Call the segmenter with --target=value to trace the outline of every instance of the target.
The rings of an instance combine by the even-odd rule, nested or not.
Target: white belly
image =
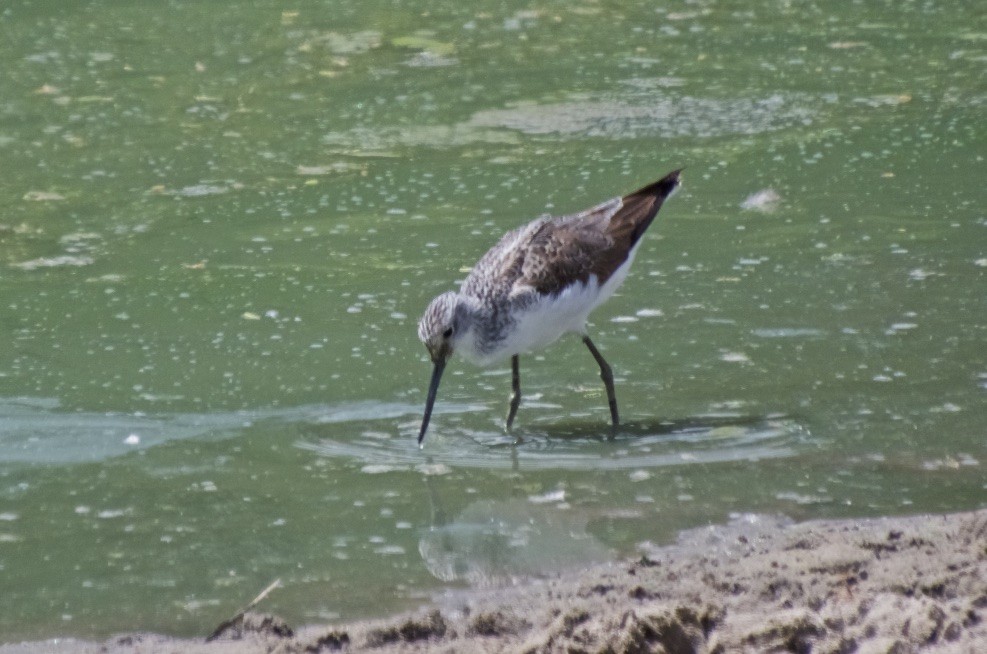
[[[513,355],[534,351],[548,346],[567,333],[584,334],[586,322],[590,313],[613,294],[623,282],[632,263],[637,246],[635,246],[626,260],[601,287],[596,276],[592,274],[586,284],[576,283],[554,297],[545,297],[518,315],[513,329],[494,351],[478,352],[471,334],[457,345],[457,353],[476,365],[487,366]]]

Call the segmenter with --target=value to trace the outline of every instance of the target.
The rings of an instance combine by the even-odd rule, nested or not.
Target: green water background
[[[0,642],[60,635],[96,637],[134,628],[203,635],[277,577],[284,583],[264,604],[294,624],[375,615],[415,606],[442,589],[503,584],[632,553],[643,542],[671,542],[677,531],[755,511],[802,519],[961,510],[987,506],[987,18],[981,3],[769,1],[467,3],[315,2],[12,2],[0,8]],[[449,366],[425,451],[414,446],[430,366],[415,333],[416,318],[433,295],[453,287],[501,233],[541,213],[577,211],[683,166],[685,185],[652,227],[621,293],[593,315],[592,335],[614,367],[625,428],[609,440],[606,403],[594,363],[576,338],[521,360],[525,399],[517,419],[519,447],[501,429],[510,382],[507,367]]]

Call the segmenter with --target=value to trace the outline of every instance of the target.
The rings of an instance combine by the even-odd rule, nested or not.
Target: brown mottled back
[[[577,281],[585,283],[594,273],[602,286],[626,260],[631,250],[652,222],[663,202],[678,185],[680,171],[676,171],[655,182],[621,198],[611,200],[586,211],[568,216],[544,219],[534,225],[526,246],[517,250],[524,259],[513,263],[520,264],[520,274],[515,283],[515,287],[530,287],[543,294],[557,294],[567,286]]]

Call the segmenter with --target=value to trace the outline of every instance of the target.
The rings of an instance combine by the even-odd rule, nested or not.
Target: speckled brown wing
[[[585,283],[601,264],[601,258],[609,258],[615,255],[613,239],[607,234],[607,228],[613,215],[621,206],[621,199],[615,199],[580,214],[546,220],[531,237],[524,251],[519,275],[515,288],[531,288],[541,294],[556,294],[577,281]]]
[[[520,273],[514,287],[530,287],[543,294],[555,294],[576,281],[586,283],[591,275],[596,275],[601,285],[627,260],[631,250],[651,223],[664,201],[677,188],[679,171],[675,171],[660,180],[622,198],[617,198],[575,215],[545,220],[530,236],[520,261]]]

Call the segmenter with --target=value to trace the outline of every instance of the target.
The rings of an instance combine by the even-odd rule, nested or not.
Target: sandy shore
[[[465,592],[441,596],[417,613],[380,620],[293,629],[273,615],[252,614],[211,642],[171,639],[151,634],[124,635],[103,643],[62,640],[0,646],[0,654],[178,653],[218,654],[264,652],[671,652],[789,652],[866,653],[951,652],[975,654],[987,653],[987,510],[961,514],[787,524],[780,519],[751,515],[728,525],[685,532],[676,545],[651,549],[638,559],[604,565],[555,579],[497,591]]]

